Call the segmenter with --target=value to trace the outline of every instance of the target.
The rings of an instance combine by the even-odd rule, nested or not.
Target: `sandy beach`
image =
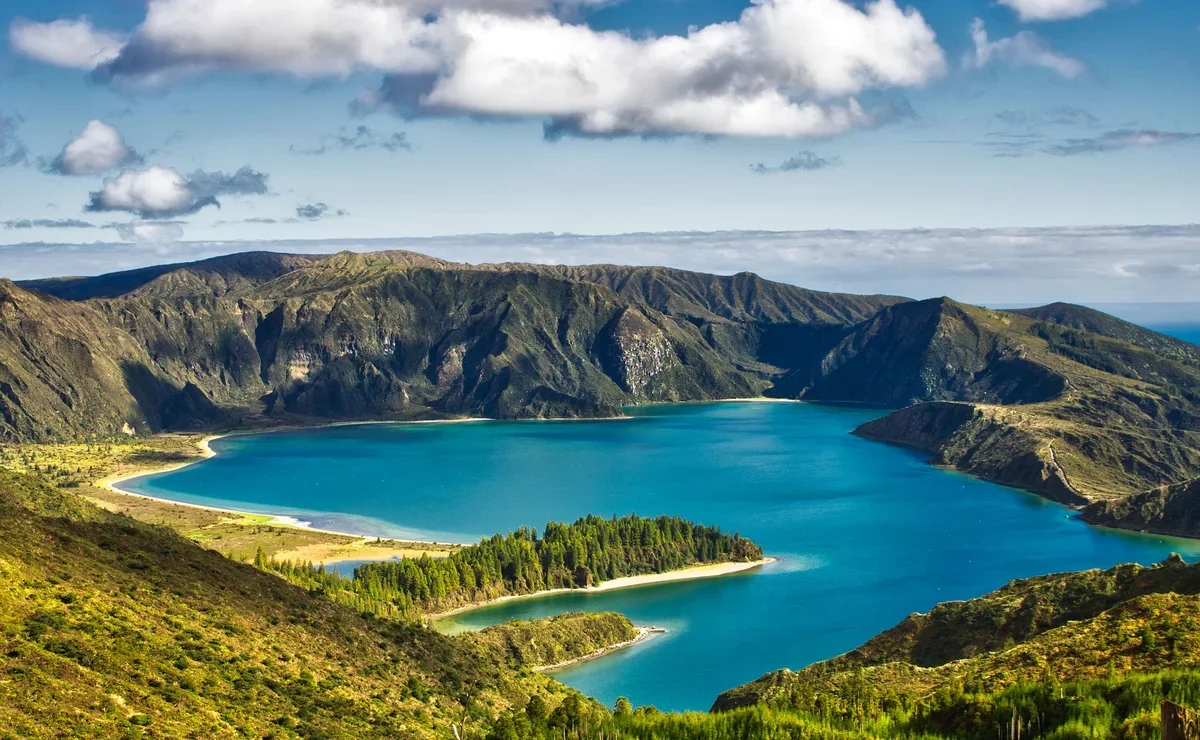
[[[749,562],[734,562],[700,565],[669,572],[623,577],[604,582],[598,585],[585,588],[570,588],[550,589],[527,594],[510,595],[426,616],[429,621],[435,621],[481,608],[511,601],[544,597],[558,594],[579,593],[593,593],[673,582],[725,576],[758,568],[777,561],[772,557],[766,557],[761,560]]]
[[[235,435],[285,431],[285,427],[266,430],[248,430],[205,436],[197,445],[202,454],[194,459],[158,467],[134,470],[108,476],[94,482],[96,487],[124,496],[131,497],[169,506],[177,506],[225,515],[225,523],[249,526],[284,527],[341,538],[341,541],[314,543],[275,553],[274,559],[327,565],[364,560],[386,560],[424,555],[444,556],[450,553],[458,543],[438,543],[413,540],[403,540],[318,528],[293,516],[257,514],[240,510],[180,502],[133,492],[121,488],[122,483],[148,475],[175,471],[216,456],[210,444],[215,440]],[[466,419],[424,420],[405,422],[372,421],[364,422],[337,422],[323,426],[341,426],[383,423],[423,424],[434,423],[457,423],[482,420],[473,418]],[[435,549],[439,545],[450,545],[445,549]]]

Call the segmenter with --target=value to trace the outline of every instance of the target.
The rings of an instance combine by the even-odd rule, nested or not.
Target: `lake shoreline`
[[[726,576],[759,568],[777,562],[777,558],[768,556],[756,561],[701,564],[667,572],[622,577],[603,582],[597,585],[583,588],[564,588],[550,589],[524,594],[507,595],[437,613],[424,615],[425,622],[432,623],[454,616],[503,603],[567,594],[592,594],[652,585]]]
[[[646,641],[656,635],[666,634],[667,630],[663,628],[652,627],[637,627],[637,636],[630,640],[601,648],[589,654],[548,666],[537,666],[531,669],[535,672],[550,672],[564,669],[576,665],[598,659],[618,651],[626,649]]]
[[[290,515],[259,514],[242,510],[185,502],[133,492],[120,488],[120,484],[142,477],[176,471],[217,456],[211,446],[212,442],[229,437],[352,426],[383,425],[449,424],[504,421],[487,417],[460,417],[458,418],[397,420],[376,419],[335,421],[309,425],[299,424],[258,428],[251,427],[206,435],[196,444],[202,455],[195,459],[106,476],[94,482],[96,487],[118,494],[166,504],[186,507],[247,518],[268,517],[270,521],[262,522],[263,526],[282,526],[359,540],[378,539],[433,545],[465,545],[474,543],[438,542],[414,539],[401,540],[379,534],[364,534],[317,528]],[[642,406],[698,404],[711,403],[804,403],[800,400],[763,397],[748,397],[698,401],[646,404]],[[630,415],[598,418],[531,419],[514,421],[585,421],[630,420]],[[323,560],[327,564],[352,561],[362,559],[347,555]]]
[[[211,443],[227,437],[345,426],[384,424],[441,424],[475,422],[488,420],[472,417],[447,419],[399,421],[378,420],[333,422],[314,426],[295,426],[237,430],[205,436],[195,444],[202,454],[191,460],[109,475],[94,482],[94,487],[123,496],[146,500],[165,505],[185,507],[234,517],[244,526],[277,526],[344,538],[346,542],[311,546],[298,550],[279,553],[277,559],[328,565],[360,561],[384,561],[411,555],[414,550],[404,544],[460,547],[468,544],[414,539],[401,539],[380,534],[363,534],[315,527],[310,523],[287,514],[261,514],[244,510],[192,503],[138,493],[121,488],[121,484],[147,476],[177,471],[215,457],[217,453],[212,448]]]

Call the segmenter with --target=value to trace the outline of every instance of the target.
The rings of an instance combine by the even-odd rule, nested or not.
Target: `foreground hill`
[[[455,264],[407,251],[313,257],[256,253],[90,278],[0,284],[0,438],[15,441],[87,439],[117,434],[307,423],[340,419],[402,419],[473,415],[498,418],[607,417],[629,404],[766,395],[900,410],[857,430],[862,436],[925,450],[935,462],[1081,507],[1143,494],[1158,503],[1111,509],[1096,518],[1112,526],[1200,536],[1200,516],[1174,522],[1191,505],[1175,496],[1200,475],[1200,349],[1089,309],[1062,304],[1013,312],[987,310],[943,298],[923,301],[823,293],[767,281],[751,274],[717,276],[656,267]],[[1156,522],[1153,507],[1169,512],[1171,521]]]
[[[637,638],[638,631],[619,614],[569,614],[547,620],[509,624],[454,639],[405,622],[369,616],[266,572],[207,551],[167,530],[102,512],[70,493],[53,489],[27,476],[0,474],[0,717],[6,732],[18,737],[367,737],[517,739],[571,738],[718,740],[783,737],[843,740],[874,737],[983,738],[1010,736],[1155,738],[1158,701],[1200,704],[1200,568],[1172,559],[1155,568],[1126,567],[1021,580],[978,600],[940,605],[927,615],[915,615],[848,655],[795,673],[779,672],[721,696],[716,714],[666,714],[620,702],[611,712],[531,669],[584,657]]]
[[[1058,574],[1014,582],[997,591],[970,601],[941,604],[927,614],[916,614],[849,653],[796,672],[781,670],[722,694],[712,707],[717,712],[767,711],[833,723],[853,722],[860,727],[877,727],[882,737],[908,737],[930,732],[933,736],[978,737],[1014,734],[1050,737],[1148,737],[1157,732],[1157,703],[1164,698],[1194,704],[1200,695],[1200,565],[1186,565],[1175,556],[1153,569],[1128,564],[1108,570]]]
[[[497,713],[514,706],[523,710],[532,698],[552,709],[567,696],[577,705],[581,699],[567,688],[528,669],[582,657],[637,636],[637,630],[620,614],[573,614],[452,638],[408,623],[370,617],[255,568],[204,549],[164,528],[148,526],[99,510],[73,494],[51,488],[31,477],[0,472],[0,728],[0,734],[28,737],[369,737],[450,738],[453,726],[486,727]]]

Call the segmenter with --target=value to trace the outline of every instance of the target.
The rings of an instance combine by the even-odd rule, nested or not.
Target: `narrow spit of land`
[[[698,565],[673,571],[616,578],[591,587],[549,589],[526,594],[514,594],[467,605],[443,612],[427,615],[427,619],[436,627],[439,620],[482,608],[512,601],[539,598],[562,594],[588,594],[664,583],[725,576],[755,569],[776,562],[775,557],[766,557],[760,560],[747,562],[732,562]]]

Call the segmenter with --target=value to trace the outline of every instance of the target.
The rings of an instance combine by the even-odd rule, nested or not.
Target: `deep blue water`
[[[1147,327],[1159,332],[1172,336],[1194,344],[1200,345],[1200,324],[1194,323],[1175,323],[1173,324],[1149,325]]]
[[[559,678],[610,705],[619,695],[664,709],[706,709],[720,691],[780,667],[796,668],[850,649],[914,611],[925,611],[939,601],[977,596],[1018,577],[1137,561],[1155,563],[1176,549],[1190,558],[1200,554],[1198,543],[1092,530],[1066,510],[1030,495],[927,466],[919,454],[853,437],[847,432],[879,412],[785,403],[725,403],[637,409],[631,420],[580,422],[486,422],[439,425],[364,425],[224,438],[213,444],[219,456],[176,472],[145,477],[127,485],[138,492],[182,501],[296,516],[332,528],[460,541],[552,519],[568,520],[586,514],[675,514],[739,531],[760,543],[781,562],[752,574],[586,595],[575,594],[507,603],[459,616],[459,626],[471,627],[577,609],[622,611],[639,624],[667,627],[668,634],[617,654],[563,671]]]

